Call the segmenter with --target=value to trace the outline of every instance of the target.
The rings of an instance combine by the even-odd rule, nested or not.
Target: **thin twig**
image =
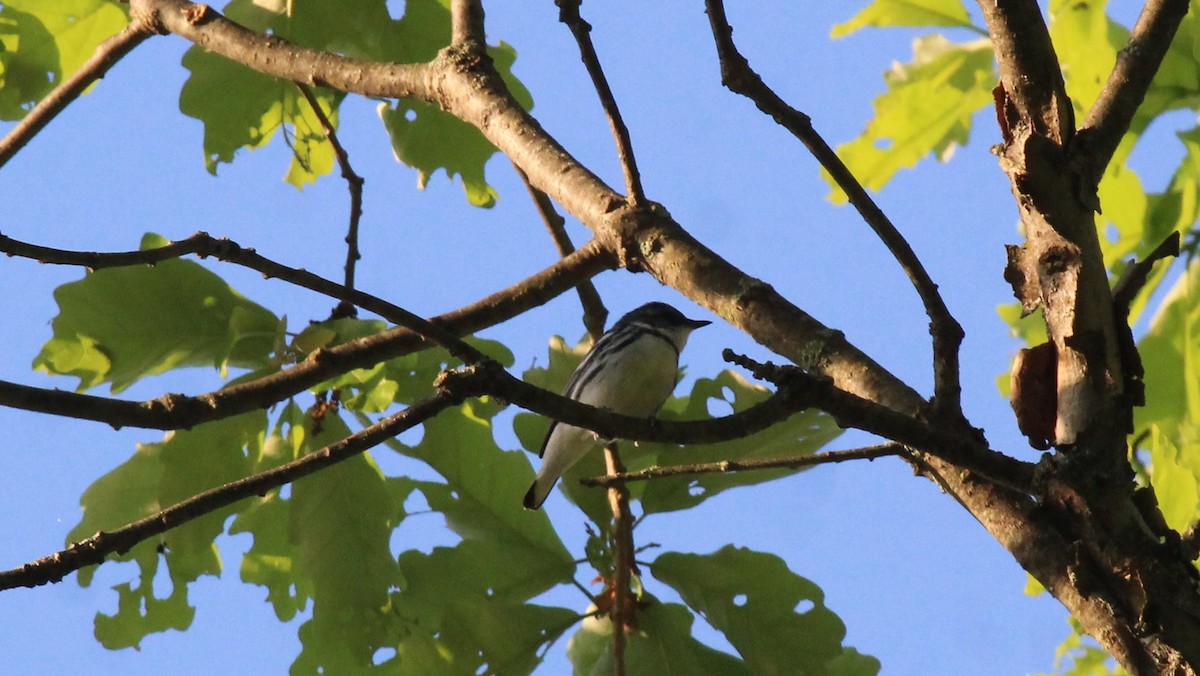
[[[582,60],[597,92],[610,125],[617,147],[618,155],[625,178],[628,204],[635,208],[645,204],[645,196],[628,129],[624,123],[614,96],[604,74],[590,36],[591,27],[580,15],[581,0],[556,0],[556,4],[560,9],[559,20],[568,26],[578,44]]]
[[[629,614],[635,609],[631,597],[630,584],[634,555],[632,531],[632,516],[630,510],[628,490],[623,483],[615,483],[608,486],[608,496],[613,518],[613,550],[614,566],[610,618],[613,628],[613,659],[615,676],[623,676],[626,672],[625,659],[626,627],[632,625],[633,619]],[[626,470],[619,456],[618,443],[606,444],[605,451],[606,472],[611,475],[625,474]]]
[[[1134,300],[1147,281],[1150,273],[1154,266],[1158,261],[1168,257],[1177,257],[1180,253],[1180,233],[1176,231],[1169,235],[1153,250],[1143,259],[1132,263],[1128,266],[1113,288],[1113,298],[1114,310],[1118,316],[1127,319]]]
[[[515,170],[524,183],[535,205],[561,256],[565,257],[576,251],[565,228],[565,219],[557,212],[552,201],[546,193],[533,186],[525,172],[514,163]],[[598,339],[603,334],[608,312],[594,285],[590,279],[585,279],[576,287],[583,311],[583,323],[594,339]]]
[[[98,46],[92,56],[77,70],[50,92],[15,126],[0,141],[0,167],[2,167],[40,131],[94,82],[102,78],[113,65],[156,32],[145,22],[134,20],[121,31]]]
[[[809,116],[791,106],[768,87],[737,48],[732,39],[732,28],[727,20],[723,0],[706,0],[706,8],[718,54],[723,84],[732,91],[747,97],[761,110],[794,135],[830,174],[855,208],[892,254],[914,286],[930,319],[933,348],[934,393],[934,412],[956,421],[962,419],[959,350],[964,334],[961,327],[948,310],[934,283],[911,247],[834,151],[813,127]]]
[[[309,87],[301,83],[295,83],[301,93],[318,119],[325,135],[333,149],[343,177],[347,182],[350,198],[349,226],[344,240],[347,245],[344,285],[347,289],[354,289],[356,264],[361,258],[358,242],[359,223],[362,215],[362,200],[364,179],[353,170],[347,152],[338,137],[334,126]],[[343,300],[333,312],[332,318],[355,316],[354,304]]]
[[[223,261],[258,271],[268,278],[277,278],[339,300],[350,302],[426,337],[465,363],[475,363],[485,358],[481,353],[441,326],[370,294],[351,289],[303,269],[286,266],[260,255],[253,248],[246,248],[227,238],[214,238],[202,231],[186,239],[163,247],[142,252],[125,252],[117,254],[105,254],[64,251],[24,244],[0,234],[0,251],[21,255],[36,251],[39,255],[28,256],[45,263],[61,263],[87,266],[91,269],[108,266],[103,264],[112,260],[111,266],[127,266],[137,259],[139,253],[145,254],[147,259],[139,262],[155,262],[193,252],[202,257],[211,256]]]
[[[585,486],[610,486],[614,484],[648,480],[671,476],[690,475],[787,468],[791,469],[858,460],[873,460],[877,458],[905,454],[905,449],[900,443],[887,443],[860,448],[830,451],[801,456],[768,459],[732,460],[704,463],[652,467],[638,471],[584,478],[579,481]]]
[[[1177,31],[1189,8],[1189,0],[1148,0],[1134,25],[1127,44],[1118,54],[1116,63],[1097,99],[1088,113],[1078,137],[1097,182],[1130,125],[1167,53]]]
[[[142,402],[117,400],[55,389],[44,389],[0,381],[0,405],[9,407],[102,422],[112,426],[160,429],[179,429],[267,407],[344,372],[369,366],[426,348],[429,344],[418,334],[402,327],[326,349],[295,365],[274,374],[198,396],[172,394]],[[430,320],[456,335],[467,335],[510,319],[574,287],[580,277],[589,277],[615,264],[598,243],[592,242],[570,256],[531,277],[472,304]],[[67,251],[28,244],[0,235],[0,252],[44,262],[84,266],[93,269],[155,263],[198,251],[208,236],[194,237],[154,249],[109,254]]]
[[[142,541],[246,498],[259,495],[352,457],[431,418],[456,401],[451,393],[440,390],[432,396],[363,430],[314,452],[275,468],[207,490],[144,518],[112,531],[100,532],[63,550],[14,569],[0,572],[0,590],[22,587],[33,587],[59,581],[68,574],[86,566],[102,563],[109,554],[126,552]]]

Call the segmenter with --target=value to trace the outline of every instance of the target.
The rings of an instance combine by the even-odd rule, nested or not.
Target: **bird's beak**
[[[693,320],[689,319],[690,325],[690,329],[694,330],[711,324],[713,322],[706,320]]]

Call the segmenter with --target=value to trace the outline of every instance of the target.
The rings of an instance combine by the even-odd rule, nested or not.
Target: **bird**
[[[671,305],[660,302],[649,302],[627,313],[599,338],[573,373],[564,392],[564,397],[633,417],[651,417],[658,412],[677,384],[679,355],[692,331],[710,324],[710,321],[689,319]],[[562,474],[593,450],[607,442],[591,431],[552,420],[539,453],[543,463],[523,500],[524,508],[538,510]]]

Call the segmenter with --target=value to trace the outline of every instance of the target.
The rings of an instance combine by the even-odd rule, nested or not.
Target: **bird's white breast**
[[[669,342],[656,335],[644,335],[611,356],[605,367],[584,389],[579,396],[580,401],[596,406],[604,407],[619,413],[640,417],[654,415],[675,388],[678,373],[677,351]]]

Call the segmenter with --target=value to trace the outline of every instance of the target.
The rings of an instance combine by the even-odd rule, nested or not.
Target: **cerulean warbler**
[[[626,314],[596,342],[572,375],[563,394],[571,399],[633,417],[650,417],[657,413],[677,384],[679,355],[692,331],[712,322],[689,319],[672,306],[659,302],[650,302]],[[540,507],[561,475],[591,451],[601,447],[606,442],[589,430],[552,421],[540,452],[543,462],[539,472],[524,498],[524,506],[533,511]]]

